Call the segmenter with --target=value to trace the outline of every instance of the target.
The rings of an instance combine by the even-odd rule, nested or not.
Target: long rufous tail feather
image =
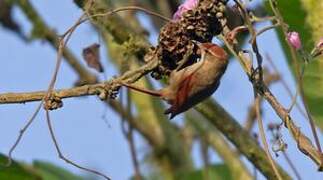
[[[133,90],[147,94],[158,97],[162,96],[160,95],[162,94],[158,91],[145,89],[140,87],[138,87],[134,85],[129,84],[122,82],[119,83],[124,86]]]

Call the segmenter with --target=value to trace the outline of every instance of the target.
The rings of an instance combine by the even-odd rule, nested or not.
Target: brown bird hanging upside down
[[[170,114],[170,120],[178,114],[183,112],[189,109],[197,104],[201,102],[213,94],[217,89],[220,83],[220,80],[226,69],[228,63],[228,59],[227,54],[224,49],[220,47],[215,44],[209,43],[196,43],[200,49],[201,53],[201,57],[200,61],[190,66],[188,66],[178,71],[173,71],[170,76],[169,85],[162,89],[156,91],[152,90],[148,90],[125,83],[121,82],[121,84],[129,88],[151,95],[160,97],[169,103],[172,106],[166,110],[165,109],[165,114]]]

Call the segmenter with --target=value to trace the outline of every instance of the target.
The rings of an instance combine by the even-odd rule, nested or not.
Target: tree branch
[[[156,67],[157,67],[157,61],[152,61],[141,67],[135,70],[129,71],[117,78],[112,79],[112,80],[101,83],[90,85],[86,85],[78,87],[67,89],[53,91],[52,94],[56,97],[61,99],[75,97],[94,95],[98,95],[102,99],[106,99],[112,93],[111,90],[115,90],[120,86],[118,82],[123,81],[128,82],[126,83],[131,83],[136,81]],[[0,94],[0,104],[24,103],[29,102],[42,100],[45,95],[46,95],[47,91],[37,91],[39,92],[23,93],[10,93]]]
[[[297,143],[299,150],[309,157],[319,166],[319,170],[322,171],[323,169],[323,165],[321,161],[321,157],[320,152],[317,151],[308,137],[304,135],[294,122],[294,120],[290,117],[289,113],[276,98],[265,84],[263,81],[250,81],[256,88],[257,93],[261,95],[265,99],[266,99],[284,123],[287,128],[294,139]],[[226,46],[230,51],[237,59],[240,63],[249,78],[252,79],[252,75],[256,75],[257,74],[252,74],[251,69],[248,65],[250,60],[243,55],[243,53],[237,46],[233,45],[226,40],[227,34],[231,32],[228,30],[223,32],[225,37],[222,37],[223,41],[225,42]]]
[[[275,179],[276,177],[266,156],[264,150],[260,148],[255,140],[250,136],[248,132],[241,127],[239,123],[218,104],[213,100],[209,99],[197,106],[196,109],[212,124],[220,131],[236,146],[238,150],[248,158],[248,160],[252,162],[262,173],[265,176],[269,179]],[[276,164],[283,179],[291,179],[287,173],[278,165]]]

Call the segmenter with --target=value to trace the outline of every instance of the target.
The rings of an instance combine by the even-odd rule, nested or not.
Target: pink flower
[[[323,38],[321,38],[318,42],[314,48],[311,53],[311,55],[313,58],[323,54]]]
[[[316,48],[322,49],[323,47],[323,38],[321,38],[318,43],[317,42]]]
[[[177,21],[178,20],[182,17],[183,13],[189,10],[191,10],[195,8],[198,4],[198,1],[200,0],[185,0],[185,2],[179,6],[177,10],[173,16],[173,20]]]
[[[296,50],[300,50],[302,47],[301,41],[299,35],[299,33],[294,31],[290,32],[288,32],[287,37],[287,39],[291,46],[292,45]]]

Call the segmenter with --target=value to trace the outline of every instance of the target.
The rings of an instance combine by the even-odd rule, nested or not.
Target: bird
[[[172,119],[177,115],[181,113],[186,111],[209,97],[216,91],[220,84],[221,77],[225,73],[228,63],[228,56],[225,50],[219,46],[215,44],[211,43],[202,43],[194,41],[197,45],[200,51],[201,56],[199,61],[191,65],[177,71],[176,70],[172,71],[169,77],[169,82],[167,86],[159,90],[150,90],[146,89],[130,84],[124,82],[120,82],[120,84],[126,87],[140,92],[159,97],[164,100],[172,106],[165,110],[164,114],[170,114],[170,119]]]

